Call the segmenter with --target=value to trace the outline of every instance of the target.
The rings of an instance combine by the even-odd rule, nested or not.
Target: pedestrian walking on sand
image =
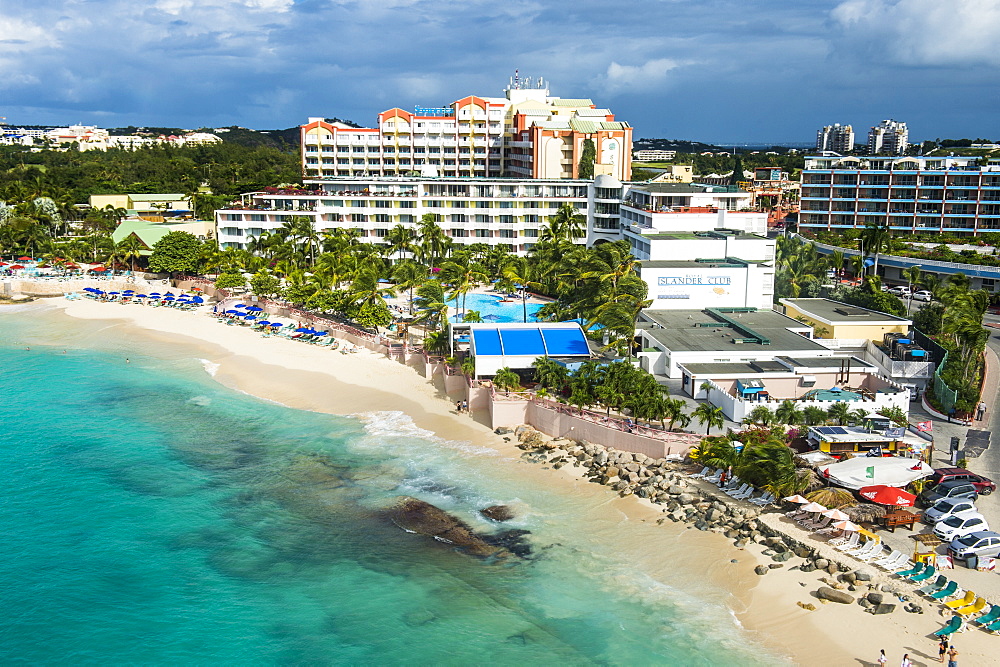
[[[903,658],[902,659],[900,667],[913,667],[912,663],[909,658],[908,654],[904,654]]]
[[[879,667],[883,667],[887,664],[887,660],[884,649],[882,649],[877,659],[877,663]]]
[[[976,420],[979,421],[983,420],[987,407],[984,401],[981,401],[978,406],[977,411]]]
[[[463,399],[462,404],[462,411],[467,412],[468,412],[468,401]]]
[[[462,410],[462,401],[460,400],[456,402],[456,411],[460,413]]]
[[[957,659],[958,653],[957,649],[952,645],[948,652],[948,667],[958,667],[958,663]]]
[[[939,662],[943,663],[948,650],[949,646],[948,642],[946,638],[942,638],[939,642]]]

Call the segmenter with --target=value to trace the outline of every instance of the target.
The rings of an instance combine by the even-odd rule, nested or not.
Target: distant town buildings
[[[668,150],[643,149],[634,151],[633,156],[633,160],[641,162],[651,162],[668,161],[673,160],[676,155],[676,151]]]
[[[899,122],[889,119],[881,122],[870,129],[868,140],[868,150],[871,155],[887,154],[892,155],[904,155],[908,146],[908,130],[905,122]]]
[[[0,145],[16,145],[59,150],[65,150],[75,144],[79,150],[107,150],[111,148],[133,149],[144,146],[166,144],[175,146],[208,144],[222,142],[221,138],[212,133],[195,132],[178,135],[147,136],[143,135],[112,135],[108,130],[93,126],[73,125],[65,127],[16,127],[0,125]]]
[[[379,114],[376,128],[356,128],[314,117],[301,127],[302,169],[307,178],[401,176],[415,174],[453,178],[488,178],[504,176],[516,178],[569,179],[580,177],[580,164],[588,154],[593,158],[593,175],[608,175],[624,181],[631,177],[632,128],[626,122],[616,121],[610,110],[597,107],[591,100],[552,97],[542,79],[534,81],[514,76],[502,97],[467,96],[441,108],[417,107],[411,112],[395,107]]]
[[[855,139],[854,131],[852,125],[842,125],[836,122],[836,124],[822,127],[817,133],[816,148],[817,152],[824,152],[849,153],[854,149]]]
[[[887,227],[894,233],[934,234],[939,233],[962,236],[975,236],[984,232],[1000,230],[1000,160],[992,159],[983,167],[977,157],[955,157],[818,156],[806,158],[802,173],[800,227],[805,230],[838,230],[863,228],[867,224]]]

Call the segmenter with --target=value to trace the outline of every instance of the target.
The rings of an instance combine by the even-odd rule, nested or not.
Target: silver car
[[[945,498],[940,500],[924,512],[923,519],[924,523],[931,524],[936,524],[952,516],[960,515],[964,516],[979,512],[971,500],[964,498],[959,498],[951,499]]]
[[[964,560],[972,556],[981,557],[995,557],[1000,555],[1000,534],[990,531],[982,531],[969,534],[954,540],[949,544],[948,552],[954,559]]]
[[[989,526],[983,514],[975,513],[968,515],[954,515],[936,524],[932,532],[945,542],[950,542],[957,538],[976,532],[989,531]]]

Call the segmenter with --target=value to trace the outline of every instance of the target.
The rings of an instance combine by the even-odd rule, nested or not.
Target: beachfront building
[[[908,131],[906,123],[888,119],[871,128],[868,137],[868,152],[872,155],[886,154],[899,156],[904,155],[908,147]]]
[[[676,151],[670,150],[644,149],[640,149],[633,152],[633,160],[640,162],[655,162],[670,161],[674,159],[676,155]]]
[[[142,194],[123,194],[89,195],[89,207],[96,209],[103,209],[109,206],[118,209],[124,209],[128,215],[157,220],[165,218],[193,216],[191,197],[180,193]]]
[[[575,322],[540,323],[476,323],[451,325],[452,337],[468,338],[468,353],[475,363],[474,377],[493,376],[502,368],[525,371],[533,368],[536,360],[542,357],[548,357],[567,367],[574,367],[592,357],[590,346],[580,325]]]
[[[379,114],[375,128],[360,128],[312,117],[300,128],[302,169],[305,177],[398,176],[420,173],[429,176],[480,178],[506,176],[517,178],[577,179],[585,149],[593,148],[593,175],[607,174],[623,181],[631,177],[632,128],[625,122],[616,120],[610,110],[597,107],[590,99],[567,99],[551,96],[543,80],[534,81],[513,77],[503,97],[466,96],[443,107],[416,107],[413,112],[394,107]]]
[[[855,139],[854,131],[852,125],[843,125],[836,123],[830,126],[825,126],[817,132],[816,151],[823,152],[849,153],[854,149]]]
[[[729,420],[740,422],[756,407],[763,405],[774,411],[783,401],[791,400],[800,411],[813,405],[827,411],[834,403],[846,402],[852,410],[862,409],[873,415],[878,410],[898,407],[905,413],[909,408],[910,394],[905,388],[882,375],[877,367],[854,357],[830,356],[819,357],[776,355],[773,359],[735,362],[689,362],[680,364],[684,392],[695,398],[705,398],[721,409]]]
[[[415,227],[425,214],[432,214],[446,234],[457,244],[483,243],[521,254],[531,250],[545,226],[562,204],[568,203],[588,219],[588,235],[579,239],[579,243],[593,242],[593,220],[588,203],[595,199],[594,181],[560,179],[462,178],[413,177],[333,178],[305,181],[304,189],[270,188],[243,196],[240,204],[215,211],[219,243],[224,248],[246,248],[251,239],[276,229],[296,218],[309,218],[317,230],[348,228],[357,230],[362,242],[385,244],[390,229],[398,225]],[[619,238],[617,227],[613,227],[598,235],[613,240]],[[603,224],[613,225],[615,217],[608,213]]]
[[[813,328],[769,309],[720,307],[714,308],[679,310],[649,309],[640,312],[636,332],[641,344],[640,365],[648,372],[668,378],[682,378],[685,384],[690,382],[690,376],[681,371],[680,366],[692,363],[732,363],[770,361],[779,356],[802,357],[819,357],[834,356],[834,351],[811,338]]]
[[[141,244],[140,255],[149,256],[155,243],[171,232],[178,231],[190,233],[203,240],[210,240],[214,238],[214,228],[209,221],[200,221],[179,222],[175,220],[160,222],[155,222],[139,218],[124,219],[111,235],[111,239],[116,245],[130,237],[135,237]]]
[[[695,306],[714,308],[740,308],[769,309],[773,301],[774,283],[774,268],[771,263],[724,256],[716,259],[704,258],[688,260],[649,260],[641,262],[640,275],[649,287],[648,299],[652,300],[651,310],[689,310]],[[663,234],[659,241],[665,244],[697,244],[702,238],[678,235],[672,240]]]
[[[1000,160],[991,159],[983,166],[977,157],[956,157],[815,156],[806,158],[802,176],[800,230],[861,229],[867,224],[887,227],[895,234],[914,233],[928,234],[941,233],[962,236],[975,236],[984,232],[1000,230]]]
[[[647,230],[658,232],[695,231],[708,231],[719,228],[767,235],[767,214],[750,211],[753,197],[750,193],[735,186],[694,183],[654,183],[630,184],[623,194],[620,212],[621,224],[633,227],[638,231]]]

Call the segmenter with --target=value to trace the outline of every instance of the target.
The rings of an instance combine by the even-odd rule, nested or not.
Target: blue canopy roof
[[[498,324],[494,326],[477,325],[471,329],[472,339],[472,352],[477,356],[515,356],[530,357],[553,356],[589,356],[590,350],[581,327],[541,323],[531,326]]]

